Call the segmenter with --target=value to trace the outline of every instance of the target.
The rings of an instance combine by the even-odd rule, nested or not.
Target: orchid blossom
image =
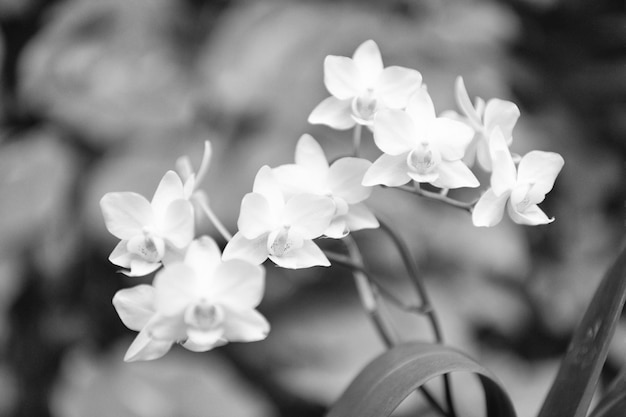
[[[364,159],[351,157],[341,158],[335,161],[329,166],[325,153],[317,141],[311,135],[303,135],[299,140],[296,146],[295,157],[295,164],[282,165],[273,169],[274,175],[286,195],[291,196],[306,193],[329,197],[335,202],[335,211],[329,227],[325,230],[324,235],[333,238],[342,238],[351,231],[369,228],[377,228],[379,224],[372,212],[362,202],[370,196],[372,189],[361,185],[364,174],[372,163]]]
[[[418,183],[429,183],[437,187],[449,189],[463,187],[477,187],[479,182],[471,171],[461,160],[473,134],[472,130],[463,123],[444,117],[437,117],[432,101],[425,88],[421,88],[411,99],[405,111],[393,110],[382,110],[375,116],[374,131],[374,139],[377,146],[384,152],[367,171],[363,180],[363,185],[370,186],[380,184],[388,186],[400,186],[412,180]]]
[[[492,167],[492,162],[489,149],[489,139],[494,129],[499,127],[509,147],[512,142],[512,131],[520,115],[520,111],[516,104],[510,101],[494,98],[489,100],[485,103],[481,98],[477,97],[475,106],[472,104],[463,81],[462,77],[458,77],[455,84],[455,95],[457,103],[464,114],[463,120],[476,131],[475,135],[472,142],[468,148],[464,159],[467,164],[471,166],[476,160],[481,167],[487,171],[491,171]]]
[[[114,264],[128,269],[125,273],[130,276],[143,276],[155,271],[164,263],[180,258],[181,254],[193,239],[194,231],[194,211],[191,203],[187,200],[181,178],[173,171],[168,171],[159,184],[151,202],[141,195],[133,192],[115,192],[106,194],[101,198],[100,204],[106,226],[109,232],[121,240],[110,255],[109,260]]]
[[[407,105],[409,98],[421,85],[422,77],[418,71],[398,66],[392,66],[384,68],[380,51],[376,43],[372,40],[368,40],[357,48],[352,58],[341,56],[327,56],[324,62],[324,83],[331,96],[322,101],[310,114],[308,121],[313,124],[323,124],[339,130],[349,129],[357,124],[364,125],[371,125],[375,114],[378,110],[386,108],[395,109],[402,109]]]
[[[141,331],[125,356],[127,361],[155,359],[166,353],[174,342],[178,342],[191,351],[207,351],[230,342],[250,342],[264,339],[269,331],[269,323],[256,309],[262,298],[264,290],[264,268],[240,260],[222,261],[220,251],[214,240],[207,236],[191,242],[183,261],[168,265],[156,275],[153,287],[144,285],[118,292],[113,302],[123,322],[130,328]]]
[[[552,222],[555,218],[550,218],[536,205],[543,201],[546,195],[553,187],[556,178],[564,164],[563,158],[558,154],[550,152],[532,151],[522,157],[517,170],[502,131],[496,128],[492,133],[490,141],[490,148],[493,167],[491,178],[491,188],[486,191],[477,202],[472,214],[472,221],[475,226],[492,227],[501,221],[506,206],[509,215],[516,224],[533,225],[546,224]]]
[[[312,240],[320,236],[327,230],[336,211],[336,206],[331,198],[308,193],[295,195],[286,199],[270,167],[264,166],[258,171],[253,187],[253,192],[245,195],[242,201],[238,224],[239,230],[229,242],[224,251],[223,259],[243,259],[259,265],[268,258],[281,267],[294,269],[315,266],[330,266],[329,261],[320,249]]]

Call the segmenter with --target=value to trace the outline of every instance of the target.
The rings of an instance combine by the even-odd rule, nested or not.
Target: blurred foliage
[[[535,148],[562,153],[567,163],[543,208],[558,220],[548,227],[524,228],[506,222],[491,230],[475,230],[465,214],[389,190],[375,191],[371,204],[400,227],[421,265],[450,344],[471,353],[500,377],[523,417],[534,415],[556,371],[556,363],[623,234],[626,87],[625,64],[626,16],[622,2],[581,0],[442,1],[438,0],[351,1],[199,0],[0,0],[2,78],[0,91],[0,416],[76,416],[320,416],[367,361],[383,349],[360,308],[347,270],[336,268],[294,272],[268,268],[267,296],[261,307],[274,327],[268,339],[255,344],[226,346],[210,353],[191,355],[177,349],[161,361],[130,366],[120,362],[131,335],[118,319],[110,301],[116,290],[143,281],[121,277],[106,260],[115,240],[106,234],[97,202],[108,191],[136,191],[150,196],[161,176],[184,153],[198,164],[204,139],[212,140],[215,152],[206,189],[219,216],[234,230],[240,199],[249,190],[258,167],[291,162],[296,139],[305,131],[316,136],[331,157],[349,152],[349,134],[306,124],[308,113],[325,95],[322,61],[327,54],[349,55],[366,38],[378,41],[385,63],[420,69],[439,111],[454,107],[452,87],[456,75],[463,75],[471,95],[512,99],[523,109],[513,147],[519,154]],[[390,289],[404,295],[401,265],[390,244],[373,230],[357,235],[372,269],[387,280]],[[426,325],[389,307],[406,339],[431,340]],[[621,323],[607,365],[607,379],[626,363],[626,324]],[[469,410],[476,403],[475,387],[455,390]],[[399,411],[400,415],[423,405],[417,399]],[[376,151],[369,139],[364,153],[372,158]],[[201,230],[218,236],[206,221]]]

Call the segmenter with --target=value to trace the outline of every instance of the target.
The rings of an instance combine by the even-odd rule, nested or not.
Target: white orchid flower
[[[437,187],[450,189],[464,187],[477,187],[479,182],[471,171],[462,161],[465,150],[469,144],[474,132],[463,123],[448,118],[436,116],[433,103],[425,87],[413,95],[405,111],[393,110],[382,110],[375,116],[374,131],[374,139],[377,146],[384,152],[367,171],[363,180],[363,185],[370,186],[380,184],[391,186],[399,186],[413,180],[419,183],[429,183]]]
[[[260,264],[268,258],[281,267],[294,269],[315,266],[330,266],[329,261],[313,240],[323,234],[328,228],[335,212],[335,205],[331,198],[310,194],[298,194],[286,199],[269,167],[265,166],[258,171],[254,184],[252,193],[248,193],[242,200],[238,224],[239,230],[225,247],[223,259],[243,259],[255,264]]]
[[[534,225],[551,223],[555,218],[550,218],[536,205],[543,201],[546,195],[553,187],[556,178],[564,164],[563,158],[557,153],[538,151],[532,151],[521,158],[517,170],[507,144],[506,140],[500,129],[494,129],[490,141],[490,148],[493,165],[493,170],[491,176],[491,187],[481,197],[474,208],[472,215],[472,221],[475,226],[492,227],[501,221],[506,206],[508,214],[515,223],[527,225]]]
[[[503,135],[508,146],[511,146],[512,140],[512,133],[516,123],[520,116],[520,111],[517,105],[510,101],[494,98],[489,100],[485,103],[480,97],[476,99],[475,105],[472,104],[461,76],[456,79],[455,86],[455,95],[457,103],[464,114],[464,121],[475,130],[476,133],[471,144],[468,148],[464,159],[467,164],[471,166],[476,160],[481,167],[487,171],[491,171],[492,167],[491,154],[489,150],[489,143],[492,132],[495,128],[499,128]]]
[[[373,188],[363,186],[361,182],[366,171],[372,163],[362,158],[347,157],[341,158],[329,165],[325,153],[317,141],[312,136],[304,134],[299,140],[296,146],[295,157],[295,164],[282,165],[273,169],[274,175],[286,196],[294,196],[300,194],[307,193],[331,198],[335,204],[335,212],[329,227],[324,231],[324,235],[333,238],[342,238],[350,232],[368,228],[377,228],[379,224],[375,216],[363,203],[371,194]]]
[[[418,71],[398,66],[392,66],[384,68],[380,51],[376,43],[372,40],[368,40],[357,48],[352,58],[340,56],[327,56],[324,62],[324,83],[331,96],[322,101],[312,112],[308,119],[309,123],[316,124],[323,124],[339,130],[349,129],[357,124],[366,125],[371,125],[375,114],[378,110],[386,108],[397,109],[402,109],[407,105],[409,98],[421,85],[422,77]]]
[[[190,245],[183,261],[169,264],[156,275],[153,287],[145,285],[118,292],[114,299],[114,304],[124,323],[130,328],[141,331],[128,351],[125,360],[148,360],[163,356],[175,341],[192,351],[207,351],[230,342],[250,342],[264,339],[269,331],[269,323],[256,309],[263,297],[265,272],[263,268],[240,260],[222,261],[220,251],[213,239],[205,236],[195,241]]]
[[[130,276],[143,276],[155,271],[164,262],[179,258],[194,237],[194,212],[191,203],[187,200],[181,178],[173,171],[168,171],[159,184],[150,203],[143,195],[132,192],[114,192],[105,194],[100,201],[106,227],[110,233],[121,240],[111,253],[109,260],[114,264],[129,270],[124,272]]]

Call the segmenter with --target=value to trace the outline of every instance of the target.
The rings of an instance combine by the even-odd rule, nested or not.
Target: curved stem
[[[447,204],[453,207],[461,209],[471,213],[478,199],[470,202],[465,202],[454,199],[447,196],[447,190],[445,193],[441,192],[434,192],[422,189],[416,183],[415,187],[408,186],[388,187],[386,188],[393,188],[416,195]]]
[[[380,296],[377,290],[377,287],[373,286],[369,279],[363,264],[363,259],[357,244],[351,236],[347,236],[342,240],[345,244],[349,254],[350,262],[345,266],[352,265],[359,267],[351,270],[352,271],[362,303],[373,322],[387,348],[395,346],[397,338],[392,328],[379,311],[378,300]],[[425,386],[420,386],[419,390],[424,396],[431,406],[440,413],[443,417],[456,417],[451,402],[449,405],[449,412],[447,412]]]
[[[443,336],[439,320],[436,312],[432,305],[424,283],[420,277],[417,265],[406,243],[401,239],[400,235],[393,230],[387,221],[377,215],[381,229],[392,239],[400,255],[407,270],[410,279],[416,291],[419,295],[421,299],[422,305],[427,311],[427,316],[430,322],[435,338],[438,343],[443,344]],[[456,416],[452,394],[451,386],[448,375],[443,375],[445,395],[449,411],[452,416]]]
[[[196,191],[193,195],[195,201],[218,231],[227,242],[231,240],[233,236],[232,235],[221,222],[210,207],[206,197],[202,192]]]
[[[380,313],[378,303],[379,294],[376,287],[372,286],[366,275],[362,270],[354,269],[352,272],[354,277],[356,286],[363,306],[370,317],[387,348],[396,344],[397,338],[393,329]],[[362,258],[359,250],[352,238],[346,237],[344,241],[350,257],[351,261],[356,264],[362,264]]]
[[[331,262],[347,267],[355,271],[359,271],[365,275],[369,281],[375,285],[380,292],[381,295],[389,300],[393,304],[400,309],[409,313],[421,314],[423,315],[428,313],[430,307],[427,308],[422,306],[408,304],[404,302],[391,292],[369,271],[361,264],[357,264],[348,257],[331,251],[325,250],[324,253]]]
[[[360,149],[362,132],[362,125],[361,125],[357,123],[354,128],[353,135],[353,156],[358,158]]]

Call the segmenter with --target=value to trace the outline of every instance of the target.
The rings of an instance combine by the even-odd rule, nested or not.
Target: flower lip
[[[127,250],[131,253],[137,255],[147,262],[153,263],[160,262],[164,255],[165,251],[165,243],[163,239],[146,230],[144,230],[142,235],[138,235],[129,240],[127,244]]]
[[[421,146],[410,151],[407,155],[407,163],[409,167],[420,175],[424,175],[433,172],[441,161],[441,155],[427,143],[423,142]]]
[[[185,312],[184,319],[185,323],[192,327],[202,330],[210,330],[218,328],[223,323],[225,318],[225,314],[223,310],[219,305],[212,304],[204,299],[196,304],[193,304],[188,307]]]
[[[364,92],[359,95],[354,97],[351,104],[352,116],[357,122],[361,124],[372,125],[374,116],[379,107],[379,104],[373,89],[368,87]]]
[[[292,240],[290,240],[289,232],[290,226],[287,225],[273,231],[268,235],[267,244],[267,248],[270,255],[277,256],[282,256],[292,248],[293,244]]]

